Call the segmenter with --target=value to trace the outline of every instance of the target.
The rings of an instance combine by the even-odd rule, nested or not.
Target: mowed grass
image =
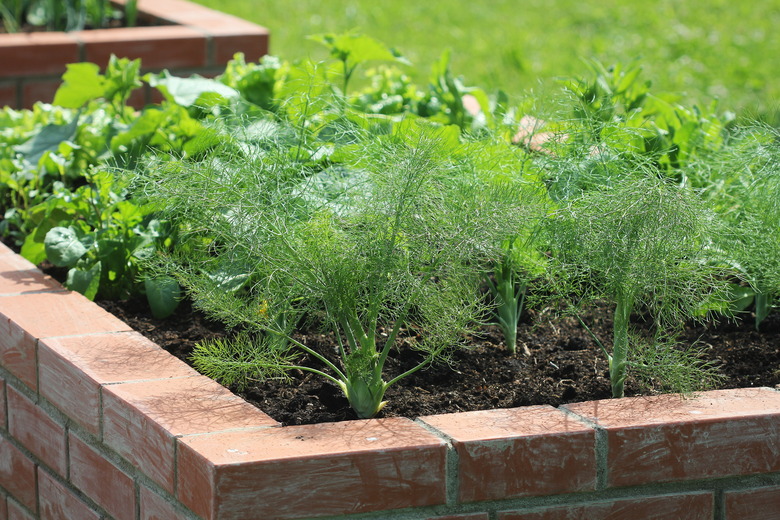
[[[271,53],[288,60],[308,57],[318,60],[328,58],[325,48],[305,38],[312,34],[355,29],[395,47],[414,63],[408,72],[418,82],[426,82],[432,65],[446,48],[452,51],[452,71],[464,78],[466,84],[480,86],[491,92],[501,88],[514,98],[528,94],[544,95],[556,78],[588,75],[583,60],[594,58],[607,65],[639,60],[644,70],[643,78],[653,81],[653,91],[679,94],[684,103],[707,104],[717,98],[720,108],[751,116],[761,115],[777,122],[780,102],[780,0],[706,0],[587,0],[391,0],[194,0],[199,3],[268,27],[271,32]]]

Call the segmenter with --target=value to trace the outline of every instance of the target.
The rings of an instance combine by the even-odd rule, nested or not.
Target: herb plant
[[[653,366],[640,363],[632,365],[635,353],[644,348],[631,339],[631,317],[634,312],[646,312],[656,329],[651,351],[658,360],[675,354],[665,339],[685,320],[695,317],[698,309],[722,295],[726,284],[724,274],[708,263],[707,247],[716,236],[717,226],[712,216],[694,195],[687,191],[670,185],[648,173],[638,176],[627,175],[623,181],[612,186],[591,190],[572,200],[553,215],[546,226],[558,283],[557,294],[570,296],[574,303],[602,299],[614,305],[612,349],[603,348],[609,364],[613,397],[622,397],[629,367],[637,366],[646,373],[653,369],[657,379],[663,381],[703,382],[709,380],[710,367],[691,356],[682,356],[685,362]],[[675,388],[684,391],[696,388]]]
[[[458,142],[447,138],[449,131],[410,121],[392,135],[378,136],[353,131],[351,142],[341,151],[342,164],[313,174],[300,169],[283,152],[199,162],[169,164],[152,177],[146,188],[161,210],[183,228],[187,249],[170,258],[167,266],[192,294],[196,304],[211,314],[257,334],[238,336],[229,347],[223,342],[202,348],[199,357],[205,368],[222,373],[227,366],[262,377],[295,367],[321,374],[340,388],[359,417],[372,417],[382,409],[388,386],[446,356],[484,311],[478,292],[482,263],[520,221],[522,192],[510,183],[485,184]],[[285,327],[309,320],[324,324],[340,342],[337,363],[316,350]],[[405,372],[385,381],[384,365],[402,335],[411,336],[410,345],[420,353],[420,362]],[[304,351],[324,365],[321,370],[294,363],[294,351]],[[218,362],[214,351],[238,353],[236,357]]]

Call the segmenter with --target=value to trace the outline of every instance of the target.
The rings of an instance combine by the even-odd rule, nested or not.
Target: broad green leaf
[[[216,80],[195,76],[188,78],[183,78],[172,76],[166,71],[159,75],[146,75],[150,85],[159,89],[167,98],[182,106],[189,107],[197,105],[202,96],[210,94],[218,96],[217,100],[226,101],[240,97],[238,91]],[[212,99],[210,105],[216,100]]]
[[[99,98],[105,95],[106,87],[106,78],[100,74],[100,67],[93,63],[76,63],[67,65],[67,70],[63,76],[64,81],[55,94],[53,104],[68,108],[78,108],[82,106],[90,100]]]
[[[354,33],[332,34],[311,35],[310,39],[322,44],[330,49],[331,56],[342,61],[349,61],[353,64],[371,60],[393,61],[410,65],[409,61],[397,52],[376,39],[363,35]]]
[[[66,141],[73,140],[76,134],[79,123],[79,114],[76,114],[71,122],[65,125],[59,125],[51,124],[44,127],[35,135],[24,143],[15,147],[16,152],[20,153],[26,161],[36,166],[45,152],[57,152],[61,142]]]
[[[158,319],[163,319],[171,315],[178,305],[181,299],[181,290],[179,284],[174,278],[168,277],[162,277],[153,279],[149,278],[144,281],[147,297],[153,316]]]
[[[78,292],[82,294],[90,300],[94,300],[99,288],[102,264],[98,262],[86,271],[78,268],[73,268],[69,270],[66,283],[67,288]]]
[[[79,239],[76,232],[71,228],[59,227],[53,227],[46,235],[44,241],[45,251],[48,258],[55,266],[66,267],[72,267],[88,250]]]
[[[46,260],[47,256],[44,244],[35,240],[34,234],[29,234],[25,239],[21,249],[21,256],[36,265]]]

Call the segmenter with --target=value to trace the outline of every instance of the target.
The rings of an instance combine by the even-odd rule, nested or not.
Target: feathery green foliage
[[[637,176],[628,175],[619,184],[586,192],[556,212],[546,225],[546,232],[551,245],[553,269],[557,271],[558,293],[573,299],[575,304],[601,297],[615,305],[612,348],[608,355],[613,396],[621,397],[634,346],[630,340],[630,318],[633,311],[646,311],[654,320],[660,338],[681,324],[682,320],[692,318],[709,299],[717,297],[725,282],[717,269],[709,265],[706,248],[717,230],[711,215],[695,196],[645,172]],[[695,363],[675,365],[678,370],[698,371],[707,368]],[[659,378],[671,370],[670,365],[657,366]],[[656,348],[662,348],[662,342],[656,342]]]
[[[233,348],[255,350],[251,358],[257,377],[295,366],[289,353],[271,340],[274,336],[284,338],[290,350],[303,350],[321,361],[323,370],[299,367],[322,374],[340,387],[359,417],[373,417],[384,405],[384,393],[392,383],[447,355],[485,310],[477,291],[483,260],[498,253],[502,239],[522,224],[526,209],[519,184],[506,181],[487,183],[470,155],[479,149],[460,145],[446,129],[411,120],[394,134],[377,136],[353,126],[348,144],[335,152],[344,162],[318,172],[309,171],[285,151],[288,145],[269,138],[255,154],[229,143],[227,153],[202,162],[177,161],[153,171],[145,190],[165,216],[181,226],[186,247],[167,263],[201,308],[233,325],[240,325],[257,334],[237,340]],[[340,348],[340,367],[294,338],[289,327],[279,326],[281,316],[287,326],[303,320],[319,320],[345,341]],[[409,327],[415,331],[421,363],[387,382],[383,378],[383,367],[401,332]]]

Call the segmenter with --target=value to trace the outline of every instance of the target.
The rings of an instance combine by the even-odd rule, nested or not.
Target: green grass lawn
[[[452,71],[464,77],[467,85],[479,85],[490,91],[500,88],[517,97],[532,89],[539,95],[555,77],[587,74],[583,58],[596,58],[606,64],[640,59],[645,71],[644,78],[653,80],[653,92],[678,92],[686,102],[705,103],[719,98],[721,108],[749,115],[778,114],[780,87],[780,0],[710,0],[701,2],[692,0],[515,0],[394,0],[390,1],[338,0],[194,0],[270,28],[272,53],[290,61],[305,57],[326,59],[325,49],[306,39],[307,35],[356,29],[397,48],[415,64],[409,71],[416,81],[426,81],[431,65],[445,49],[452,49]]]

